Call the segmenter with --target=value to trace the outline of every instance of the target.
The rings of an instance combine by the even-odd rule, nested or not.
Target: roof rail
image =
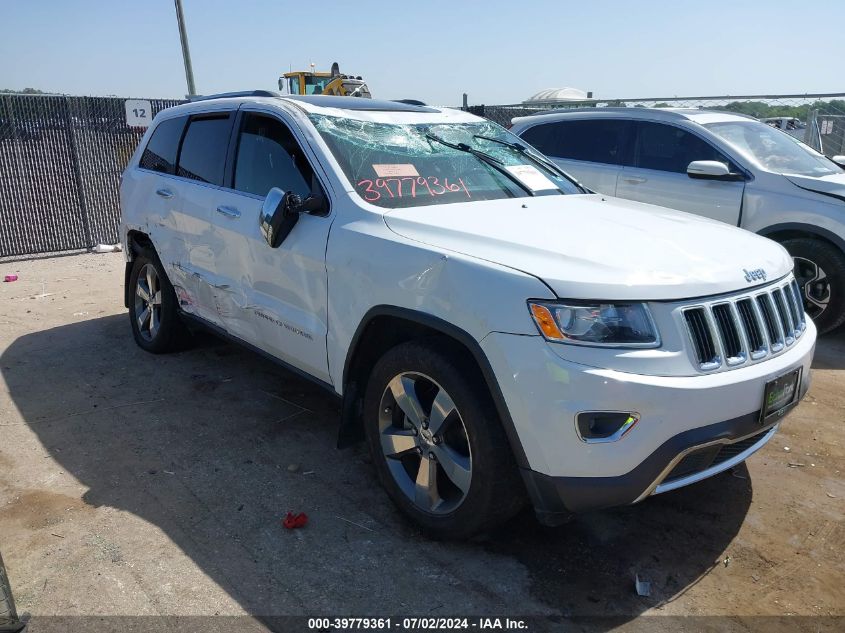
[[[755,116],[732,111],[719,107],[663,107],[658,108],[642,106],[626,107],[609,106],[607,107],[565,108],[557,108],[518,117],[514,117],[514,119],[520,118],[549,117],[566,113],[592,113],[599,117],[606,113],[628,114],[635,118],[640,115],[646,117],[658,114],[665,117],[676,119],[688,119],[690,114],[704,114],[708,113],[719,114],[726,114],[752,120],[758,120]]]
[[[225,98],[248,97],[278,97],[282,95],[275,91],[259,89],[260,90],[243,91],[239,91],[207,95],[193,96],[189,98],[191,102]]]
[[[670,108],[608,106],[604,107],[589,107],[573,108],[561,107],[535,112],[531,114],[523,115],[515,118],[551,117],[555,115],[574,113],[594,113],[599,116],[604,113],[618,113],[637,114],[647,112],[652,113],[656,112],[676,118],[685,118],[685,112],[696,111],[707,111],[696,108]]]

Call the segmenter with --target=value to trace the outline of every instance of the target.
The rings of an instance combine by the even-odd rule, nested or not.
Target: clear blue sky
[[[417,98],[433,104],[457,105],[466,91],[471,103],[514,103],[544,88],[569,86],[593,91],[598,98],[845,91],[842,47],[845,28],[845,0],[729,2],[718,0],[699,1],[527,0],[380,2],[365,0],[339,2],[268,0],[183,0],[198,92],[209,93],[252,88],[275,88],[278,75],[290,69],[307,69],[310,60],[325,70],[337,59],[343,71],[365,76],[375,97]],[[182,97],[186,89],[173,0],[0,0],[0,88],[33,88],[69,94],[150,97]]]

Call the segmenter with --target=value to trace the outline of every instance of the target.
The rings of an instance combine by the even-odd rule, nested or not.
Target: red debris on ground
[[[4,282],[13,282],[18,280],[18,276],[16,275],[6,275],[4,278]]]
[[[283,526],[287,529],[294,529],[302,527],[307,524],[308,518],[306,514],[304,513],[295,514],[291,512],[288,512],[285,518],[282,522]]]

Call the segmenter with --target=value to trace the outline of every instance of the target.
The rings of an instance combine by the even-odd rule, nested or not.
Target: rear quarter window
[[[178,148],[187,117],[178,117],[166,120],[157,125],[140,159],[139,166],[145,169],[168,174],[175,174]]]

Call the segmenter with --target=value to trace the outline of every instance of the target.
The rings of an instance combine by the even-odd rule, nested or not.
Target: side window
[[[636,122],[638,133],[634,160],[635,166],[642,168],[679,173],[685,173],[690,162],[701,160],[706,160],[723,162],[733,171],[737,171],[737,167],[726,157],[710,144],[693,134],[674,126],[651,122]]]
[[[603,119],[583,119],[579,120],[561,121],[541,126],[548,129],[547,136],[551,147],[540,150],[549,155],[562,158],[616,165],[621,163],[629,122],[625,120]],[[531,142],[526,135],[526,140]]]
[[[162,121],[155,129],[140,159],[139,166],[146,169],[168,174],[175,174],[177,153],[179,144],[187,117],[178,117]]]
[[[241,191],[265,197],[271,188],[276,187],[286,192],[291,191],[303,197],[312,192],[313,172],[302,150],[288,127],[275,117],[253,113],[245,113],[239,139],[234,174],[234,188]]]
[[[554,124],[540,124],[529,128],[520,135],[524,140],[544,154],[551,156],[557,156],[556,151],[555,129]]]
[[[232,116],[228,113],[223,114],[203,115],[191,118],[182,143],[176,175],[216,185],[222,185],[225,167],[226,153],[231,127]]]

